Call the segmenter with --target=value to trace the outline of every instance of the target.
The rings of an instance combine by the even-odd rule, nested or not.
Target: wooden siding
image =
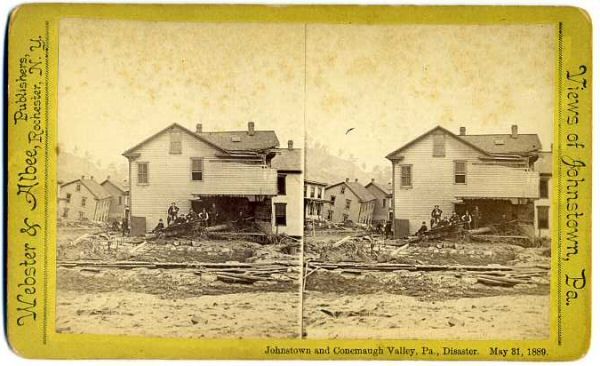
[[[273,205],[272,209],[273,225],[272,232],[280,234],[284,233],[291,236],[302,236],[303,232],[303,183],[302,174],[293,173],[295,174],[286,174],[286,195],[278,195],[272,199]],[[275,203],[286,203],[286,225],[275,227]]]
[[[120,222],[124,215],[125,211],[125,206],[127,201],[127,197],[122,191],[117,188],[111,183],[106,183],[102,185],[105,190],[108,191],[111,196],[111,200],[109,212],[109,219],[113,221],[118,221]],[[121,204],[119,204],[119,197],[121,197]]]
[[[429,225],[431,211],[435,205],[439,205],[445,214],[451,214],[454,209],[454,204],[458,197],[485,197],[489,198],[506,197],[508,192],[516,197],[532,197],[537,192],[539,183],[539,175],[535,172],[531,172],[499,166],[483,166],[478,158],[481,153],[453,138],[445,138],[446,148],[444,157],[433,157],[433,136],[427,136],[402,153],[403,159],[394,163],[394,214],[396,219],[408,219],[410,232],[415,233],[423,220]],[[457,159],[467,162],[466,184],[454,184],[454,163]],[[401,165],[412,165],[412,187],[401,187]]]
[[[83,212],[83,218],[86,220],[97,222],[107,221],[110,207],[110,198],[101,200],[97,200],[93,194],[82,184],[79,193],[76,189],[77,183],[72,183],[61,188],[59,199],[63,197],[58,214],[61,220],[70,221],[80,221],[80,216],[79,212]],[[69,208],[68,217],[63,217],[64,209]],[[86,202],[85,206],[80,205],[84,196],[86,198]],[[66,201],[67,194],[71,194],[70,202]]]
[[[350,188],[343,184],[341,184],[325,190],[325,197],[330,203],[326,205],[325,210],[333,210],[332,222],[343,222],[344,213],[348,215],[348,219],[355,223],[363,222],[370,223],[374,206],[374,201],[365,203],[361,203],[358,197],[354,194]],[[330,199],[332,195],[336,195],[335,203],[331,206]],[[350,208],[346,210],[346,202],[347,198],[351,200]],[[341,193],[342,187],[345,187],[345,192]],[[326,211],[323,216],[327,217]]]
[[[183,213],[188,212],[195,194],[218,195],[277,195],[277,172],[273,169],[257,164],[252,165],[236,161],[222,162],[215,156],[218,151],[213,147],[186,134],[182,134],[182,154],[170,154],[169,134],[165,133],[148,142],[137,150],[140,156],[130,163],[131,179],[130,178],[131,216],[146,217],[147,230],[152,230],[158,222],[159,217],[166,221],[167,210],[171,202],[175,202]],[[204,158],[203,181],[193,181],[191,176],[192,158]],[[148,162],[148,184],[139,184],[137,174],[138,162]]]
[[[372,194],[376,197],[373,210],[372,219],[373,222],[378,221],[387,221],[389,218],[389,213],[392,205],[392,201],[391,197],[388,198],[386,194],[379,189],[373,185],[369,185],[365,188]],[[386,201],[386,207],[383,206],[383,202],[384,198]]]

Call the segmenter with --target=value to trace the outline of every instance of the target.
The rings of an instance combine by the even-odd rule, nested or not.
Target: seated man
[[[190,208],[190,209],[188,213],[185,218],[186,218],[186,222],[190,222],[195,221],[198,217],[198,216],[194,210],[192,209],[194,208]]]
[[[164,228],[165,227],[162,219],[159,219],[159,221],[155,228],[152,231],[153,233],[158,232],[163,230]]]
[[[423,221],[421,226],[417,232],[416,233],[417,236],[421,236],[422,235],[426,232],[428,231],[428,229],[425,221]]]
[[[177,224],[182,224],[186,222],[185,216],[182,214],[181,214],[176,218],[174,223]]]

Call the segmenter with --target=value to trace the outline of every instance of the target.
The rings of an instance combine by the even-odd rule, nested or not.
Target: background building
[[[59,219],[66,221],[81,221],[104,222],[108,220],[111,201],[111,195],[92,177],[88,178],[83,177],[66,183],[60,187],[58,203],[59,207]]]
[[[355,223],[367,224],[371,223],[376,198],[363,186],[356,180],[351,183],[348,178],[344,181],[327,187],[325,191],[325,197],[329,198],[329,202],[327,206],[327,219],[334,222],[344,222],[351,221]]]
[[[288,143],[288,148],[275,150],[276,154],[271,161],[271,168],[277,169],[277,196],[273,197],[273,232],[276,234],[286,234],[292,236],[302,236],[303,232],[302,205],[303,200],[302,195],[303,191],[302,166],[302,150],[293,148],[293,143],[291,139]]]

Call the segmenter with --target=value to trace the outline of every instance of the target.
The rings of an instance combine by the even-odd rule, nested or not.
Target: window
[[[331,195],[331,197],[330,201],[333,206],[335,203],[336,196],[335,195]]]
[[[122,205],[122,196],[119,196],[118,199],[118,204],[121,205]]]
[[[87,198],[86,197],[82,197],[81,200],[81,206],[83,207],[87,206],[86,205]]]
[[[82,220],[84,219],[84,212],[80,211],[79,212],[79,219]]]
[[[278,194],[281,195],[285,195],[286,193],[286,176],[284,175],[278,175],[277,180],[277,184]]]
[[[433,157],[445,157],[445,134],[441,133],[437,133],[433,135]]]
[[[310,193],[310,198],[314,198],[315,196],[315,187],[313,186],[311,186]]]
[[[402,165],[401,168],[401,187],[411,187],[412,185],[412,166],[410,165]]]
[[[82,184],[78,183],[76,185],[76,190],[78,193],[81,189],[81,185]]]
[[[170,133],[170,148],[169,153],[172,154],[181,154],[182,152],[182,140],[181,131],[177,130],[171,130]]]
[[[455,161],[454,164],[454,176],[455,184],[466,184],[466,162],[464,161]]]
[[[537,207],[538,213],[538,229],[548,229],[549,227],[549,207],[547,206],[539,206]]]
[[[342,185],[341,188],[340,192],[342,193],[340,194],[344,194],[345,192],[345,187],[346,189],[345,185]]]
[[[349,218],[348,214],[343,214],[343,222],[347,222],[349,219]]]
[[[321,205],[320,203],[316,205],[316,215],[320,216],[321,214],[321,209],[322,203]]]
[[[322,193],[323,189],[319,187],[317,187],[317,198],[320,199],[322,198]]]
[[[309,213],[310,215],[314,215],[314,206],[312,201],[310,202],[309,203]]]
[[[549,198],[549,183],[548,179],[544,178],[540,178],[539,185],[539,192],[540,198]]]
[[[382,199],[382,207],[385,208],[386,206],[386,199],[384,199],[386,198]]]
[[[328,210],[327,219],[328,220],[330,221],[333,220],[333,210]]]
[[[66,208],[66,206],[63,210],[63,212],[62,217],[64,218],[68,218],[69,208]]]
[[[146,162],[142,163],[141,162],[137,164],[138,166],[138,184],[146,184],[149,182],[148,171],[148,167],[149,163]]]
[[[308,197],[307,194],[307,186],[305,183],[304,188],[304,197]]]
[[[203,160],[200,158],[192,158],[192,165],[191,170],[192,180],[195,181],[202,181],[203,179]]]
[[[350,199],[346,199],[346,202],[345,209],[350,209],[351,204],[351,200]]]
[[[275,224],[279,226],[286,225],[287,220],[286,219],[286,204],[284,203],[275,203]]]
[[[71,193],[67,193],[66,196],[66,202],[69,203],[71,202],[71,195],[72,197]]]

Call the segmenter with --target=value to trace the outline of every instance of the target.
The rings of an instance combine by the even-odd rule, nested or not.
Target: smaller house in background
[[[372,194],[362,185],[356,180],[352,183],[347,177],[345,181],[327,187],[325,191],[325,197],[329,198],[327,219],[334,222],[346,222],[350,221],[355,223],[368,224],[372,224],[372,218],[376,197]]]
[[[293,140],[288,140],[288,148],[282,148],[274,149],[275,155],[271,161],[271,168],[277,170],[277,196],[272,198],[272,231],[276,234],[286,234],[290,236],[302,236],[303,232],[303,221],[301,216],[302,202],[302,149],[293,149]]]
[[[326,183],[321,182],[311,179],[304,179],[304,217],[305,219],[321,221],[326,218],[325,215],[326,213],[324,208],[327,201],[325,195]]]
[[[92,177],[88,178],[83,177],[66,183],[61,186],[59,192],[59,219],[66,221],[81,221],[104,222],[108,221],[111,201],[111,196],[109,192]]]
[[[384,185],[376,182],[374,178],[365,187],[372,195],[376,197],[373,213],[372,222],[375,224],[383,224],[387,221],[393,219],[392,202],[392,187],[390,183]]]
[[[116,182],[109,176],[100,184],[111,196],[111,202],[108,217],[110,221],[116,221],[120,222],[124,217],[127,217],[128,211],[128,205],[129,189],[128,185],[126,181],[122,182]]]
[[[534,164],[534,170],[539,173],[540,177],[539,184],[539,198],[535,202],[535,209],[534,214],[535,216],[534,225],[536,236],[541,237],[551,237],[551,209],[550,211],[552,195],[552,151],[540,151],[538,159]]]

